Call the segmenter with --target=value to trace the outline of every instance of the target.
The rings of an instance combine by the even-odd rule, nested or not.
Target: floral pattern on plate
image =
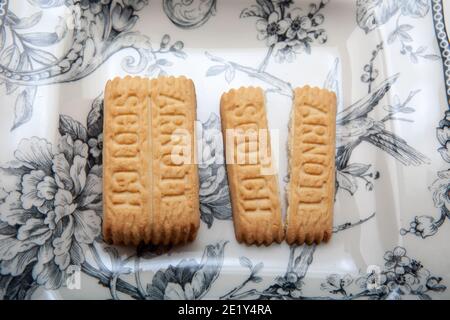
[[[430,259],[422,259],[420,252],[403,245],[388,246],[377,256],[371,268],[361,262],[354,273],[337,273],[330,267],[318,278],[311,275],[315,263],[324,263],[327,247],[282,245],[268,249],[278,258],[275,273],[270,257],[262,259],[253,248],[244,248],[244,254],[238,253],[234,238],[216,239],[217,230],[232,230],[230,204],[219,117],[214,110],[208,110],[206,120],[200,122],[200,202],[203,240],[186,249],[145,245],[132,249],[107,245],[101,240],[102,114],[103,104],[101,91],[89,103],[89,110],[64,112],[58,115],[57,136],[53,139],[27,134],[26,125],[41,113],[34,105],[47,88],[57,93],[61,84],[86,82],[109,60],[115,60],[124,72],[152,76],[171,74],[179,61],[189,63],[188,34],[184,39],[165,32],[151,38],[137,28],[145,9],[159,10],[174,27],[195,33],[212,27],[212,21],[220,15],[221,2],[164,0],[160,10],[146,0],[94,1],[70,0],[29,0],[34,13],[26,15],[8,0],[0,0],[0,82],[4,91],[0,101],[13,101],[11,108],[2,104],[5,114],[12,114],[11,137],[20,132],[20,141],[15,146],[3,141],[12,156],[0,165],[0,297],[4,299],[25,299],[45,296],[65,287],[77,290],[59,295],[78,298],[84,292],[80,274],[96,288],[95,297],[119,299],[197,299],[214,297],[224,299],[418,299],[447,298],[450,275],[435,273],[436,264]],[[391,174],[359,156],[373,146],[379,157],[399,167],[416,167],[420,170],[437,169],[427,195],[439,214],[435,216],[426,214],[415,216],[408,226],[383,235],[417,240],[416,246],[421,247],[440,237],[449,237],[443,226],[449,217],[449,112],[439,116],[436,132],[440,163],[418,143],[397,127],[400,122],[412,131],[417,121],[418,103],[426,93],[424,88],[408,87],[408,69],[384,73],[383,58],[388,47],[413,65],[429,67],[440,63],[449,49],[448,37],[441,37],[444,10],[442,1],[407,0],[397,1],[384,0],[381,5],[376,1],[356,1],[354,25],[368,37],[382,29],[387,33],[386,39],[364,49],[363,62],[354,75],[359,82],[358,98],[344,101],[339,70],[344,62],[337,58],[323,81],[323,86],[336,92],[340,106],[337,118],[337,198],[362,199],[364,193],[375,194],[378,182]],[[243,74],[266,87],[266,94],[273,94],[290,100],[295,83],[288,81],[268,65],[289,65],[317,53],[333,39],[334,34],[327,24],[331,13],[330,6],[344,4],[338,0],[324,1],[259,0],[234,3],[240,13],[228,18],[249,22],[248,35],[264,46],[265,54],[252,65],[207,51],[202,59],[207,68],[203,74],[204,80],[223,80],[231,84]],[[365,232],[376,230],[375,221],[384,214],[377,211],[335,225],[333,232],[339,236],[365,228]],[[441,52],[441,56],[413,34],[434,18],[434,28],[429,25],[427,30],[436,34]],[[51,31],[40,27],[47,11],[60,18]],[[444,62],[445,90],[450,88],[449,67]],[[229,278],[227,270],[240,267],[240,275]],[[66,41],[73,43],[67,51],[58,53],[55,47],[64,48]],[[444,248],[436,243],[435,250]]]

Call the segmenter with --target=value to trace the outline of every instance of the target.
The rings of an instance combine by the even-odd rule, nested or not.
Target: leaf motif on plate
[[[17,45],[13,44],[12,44],[5,49],[0,57],[0,64],[7,67],[12,70],[16,70],[20,60],[20,51]]]
[[[367,34],[378,27],[385,24],[396,14],[400,11],[401,15],[416,18],[422,18],[429,12],[430,6],[429,1],[425,0],[385,0],[381,1],[377,0],[358,0],[356,5],[357,7],[357,22],[360,28],[362,28]]]
[[[441,57],[441,56],[434,54],[427,54],[422,57],[429,60],[431,60],[435,61],[443,59]]]
[[[17,128],[31,119],[33,111],[33,105],[37,89],[37,87],[33,86],[28,86],[17,96],[14,111],[14,121],[12,126],[11,131]]]
[[[367,33],[375,29],[379,26],[385,24],[393,16],[397,13],[400,8],[402,1],[396,0],[385,0],[380,2],[379,0],[358,0],[356,5],[357,7],[357,22],[360,28],[361,28]]]
[[[227,242],[221,241],[216,244],[212,245],[207,245],[205,249],[204,255],[201,261],[200,267],[194,275],[193,280],[200,279],[202,280],[200,284],[196,284],[198,288],[202,288],[198,292],[196,296],[197,299],[203,297],[211,287],[212,283],[216,280],[220,273],[222,267],[224,255],[224,249]],[[201,277],[197,276],[202,273]]]
[[[28,56],[33,60],[38,63],[44,66],[51,66],[57,63],[57,57],[55,57],[52,53],[36,48],[30,48],[27,52]]]
[[[52,45],[58,42],[59,38],[57,34],[53,32],[54,33],[44,32],[34,32],[32,33],[28,33],[22,34],[21,33],[19,37],[25,42],[35,46],[43,47]]]
[[[87,131],[85,127],[79,122],[75,120],[71,117],[66,115],[60,115],[59,122],[59,131],[62,137],[63,135],[67,134],[71,136],[73,140],[78,140],[76,139],[86,142],[87,140]]]
[[[226,71],[227,70],[227,66],[225,65],[214,65],[216,66],[212,66],[207,70],[206,75],[207,77],[219,75],[221,73]]]
[[[350,164],[340,171],[342,172],[350,174],[354,176],[360,176],[367,172],[370,169],[371,165],[358,163],[352,163],[354,164]]]
[[[0,27],[0,52],[2,51],[5,45],[6,36],[6,32],[5,29]]]
[[[151,283],[147,285],[146,294],[148,299],[165,299],[169,300],[176,299],[201,299],[210,289],[212,285],[219,276],[223,263],[224,253],[224,249],[227,242],[221,240],[219,243],[207,245],[204,250],[200,263],[193,259],[183,259],[176,265],[170,265],[165,269],[159,269],[153,277]]]
[[[64,5],[67,1],[65,0],[28,0],[29,3],[35,6],[45,9],[57,7]]]
[[[14,24],[13,25],[14,29],[26,29],[34,27],[37,23],[39,23],[42,17],[42,11],[38,11],[40,12],[35,13],[28,17],[21,18]]]
[[[241,265],[242,266],[247,268],[251,270],[252,270],[253,266],[253,265],[250,260],[246,257],[245,256],[241,256],[239,259],[239,261]]]
[[[226,71],[225,72],[225,78],[228,83],[230,83],[234,80],[235,76],[235,69],[232,67],[228,67]]]
[[[355,194],[358,188],[358,184],[355,177],[352,175],[344,172],[338,171],[336,171],[336,177],[337,185],[341,188],[348,191],[351,195]]]
[[[100,94],[94,101],[92,104],[91,109],[87,117],[87,132],[90,138],[91,137],[96,137],[103,132],[103,94]]]
[[[166,59],[159,59],[156,61],[156,65],[157,64],[161,66],[172,66],[173,64],[173,63]]]
[[[268,14],[262,9],[262,7],[257,5],[253,5],[241,11],[240,18],[254,17],[258,17],[263,18]]]
[[[271,13],[275,11],[275,8],[273,2],[269,0],[256,0],[256,1],[258,4],[263,10],[267,16],[271,14]]]
[[[430,2],[427,0],[402,0],[398,2],[402,2],[402,6],[401,10],[403,15],[408,16],[415,18],[421,18],[427,15],[430,9]]]

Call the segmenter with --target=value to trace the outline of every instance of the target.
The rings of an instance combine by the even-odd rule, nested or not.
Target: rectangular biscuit
[[[222,128],[224,140],[228,179],[230,190],[234,224],[236,237],[239,242],[244,242],[248,244],[263,244],[268,245],[275,241],[279,243],[284,239],[284,233],[280,205],[277,175],[273,171],[273,166],[263,90],[251,87],[228,91],[230,92],[222,94],[220,106]]]
[[[116,78],[106,84],[104,107],[103,178],[103,234],[105,241],[117,244],[131,244],[136,245],[140,242],[158,244],[177,244],[189,241],[195,238],[199,224],[199,186],[196,159],[195,134],[196,100],[193,82],[183,77],[162,77],[152,80],[128,76],[122,79]]]
[[[295,89],[289,134],[289,169],[290,181],[287,187],[288,205],[286,223],[286,239],[289,244],[318,243],[329,240],[332,233],[332,225],[335,185],[335,161],[336,97],[334,93],[325,90],[307,86]]]

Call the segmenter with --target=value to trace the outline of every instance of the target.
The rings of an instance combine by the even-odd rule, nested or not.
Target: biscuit
[[[336,98],[335,94],[326,90],[306,86],[306,87],[294,89],[294,98],[289,131],[289,171],[290,181],[287,187],[288,204],[286,222],[286,239],[289,244],[318,243],[329,240],[332,234],[332,228],[335,182],[335,162]]]
[[[142,242],[157,244],[180,244],[194,239],[199,225],[199,186],[196,159],[195,135],[196,99],[193,82],[183,77],[162,77],[151,80],[143,78],[126,76],[109,81],[106,86],[104,104],[103,185],[103,236],[106,241],[116,244],[137,245]],[[171,157],[175,153],[180,157]]]
[[[282,242],[284,234],[279,196],[277,175],[273,171],[273,165],[263,91],[259,88],[246,88],[234,89],[222,95],[220,105],[221,119],[225,150],[227,172],[230,191],[235,232],[238,242],[243,242],[247,244],[268,245],[274,242]]]

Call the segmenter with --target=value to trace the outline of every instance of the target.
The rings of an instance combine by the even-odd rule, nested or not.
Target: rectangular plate
[[[0,298],[71,299],[198,299],[202,298],[241,299],[275,298],[386,299],[449,299],[450,237],[449,161],[450,119],[448,114],[450,87],[450,51],[444,23],[444,9],[440,0],[383,2],[331,0],[267,1],[166,0],[162,1],[123,0],[90,4],[83,1],[22,1],[0,0],[0,101],[2,116],[0,120]],[[197,89],[201,225],[196,242],[177,248],[147,247],[129,248],[106,245],[101,239],[102,98],[106,80],[129,74],[153,77],[162,74],[184,75],[194,80]],[[289,246],[285,243],[268,247],[248,247],[235,242],[220,130],[219,105],[221,93],[240,86],[260,86],[265,90],[269,125],[276,158],[284,213],[286,208],[284,190],[287,180],[287,128],[292,101],[292,88],[307,84],[328,88],[338,95],[336,174],[337,187],[332,241],[321,246]]]

